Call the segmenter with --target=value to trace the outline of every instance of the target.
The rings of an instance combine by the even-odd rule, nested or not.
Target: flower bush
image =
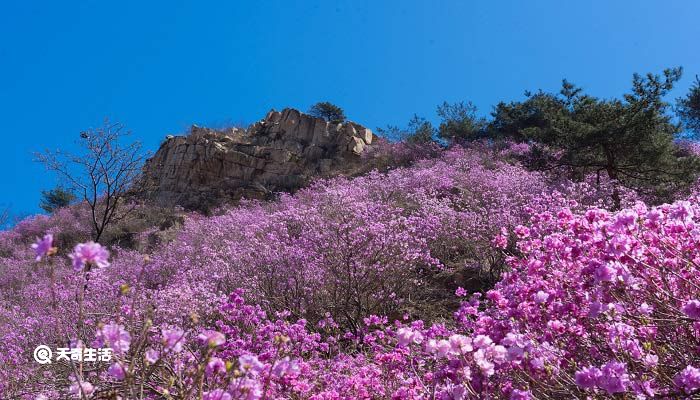
[[[412,166],[360,177],[325,180],[276,202],[244,204],[213,217],[190,215],[176,239],[148,254],[90,243],[88,235],[70,233],[79,243],[68,241],[58,227],[64,215],[31,219],[0,235],[0,392],[8,398],[103,398],[244,399],[275,398],[346,399],[354,398],[439,399],[494,398],[517,399],[635,397],[692,398],[700,393],[700,198],[653,207],[635,201],[634,193],[626,193],[624,210],[608,212],[611,183],[556,181],[489,154],[487,150],[452,149]],[[78,349],[111,348],[110,362],[62,361],[41,365],[32,361],[31,352],[39,344]],[[472,276],[496,286],[464,288]]]

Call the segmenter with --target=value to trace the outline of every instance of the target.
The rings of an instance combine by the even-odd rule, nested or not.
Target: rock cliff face
[[[177,205],[190,209],[206,210],[225,201],[234,201],[244,197],[262,199],[267,198],[274,192],[296,190],[310,181],[313,177],[349,173],[358,168],[362,162],[360,155],[371,145],[374,137],[370,130],[354,122],[332,123],[300,112],[294,109],[286,109],[281,112],[271,110],[264,119],[253,124],[246,130],[235,128],[219,131],[193,126],[189,134],[182,136],[168,136],[154,156],[144,165],[144,180],[147,197],[163,205]]]

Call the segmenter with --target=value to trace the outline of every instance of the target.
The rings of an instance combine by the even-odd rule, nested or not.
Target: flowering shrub
[[[700,391],[700,294],[698,266],[700,258],[700,202],[697,198],[652,208],[627,196],[628,208],[618,212],[606,211],[609,185],[557,182],[480,151],[453,149],[434,159],[417,162],[410,168],[370,174],[355,179],[333,178],[272,203],[248,203],[213,217],[190,216],[176,239],[149,255],[87,242],[87,235],[79,244],[63,241],[53,217],[30,220],[0,236],[0,244],[7,253],[0,260],[0,391],[8,398],[161,398],[246,399],[269,398],[439,398],[593,398],[630,394],[639,398],[696,396]],[[40,344],[78,349],[110,348],[114,357],[107,363],[64,361],[41,365],[31,361],[31,349]],[[498,280],[491,290],[476,293],[463,287],[467,274]],[[454,310],[437,303],[447,298],[460,306]],[[436,277],[447,275],[447,284],[435,284]],[[438,309],[438,317],[419,307]]]
[[[630,392],[642,398],[658,396],[680,397],[697,392],[697,367],[700,360],[700,324],[697,318],[697,300],[700,295],[698,260],[700,252],[697,220],[700,212],[697,199],[651,208],[640,203],[617,214],[593,208],[578,216],[565,209],[533,215],[531,226],[517,228],[518,248],[524,256],[509,260],[513,269],[481,300],[477,294],[468,303],[464,303],[457,315],[462,327],[477,334],[486,334],[506,348],[509,361],[500,366],[500,377],[489,382],[492,386],[527,388],[539,396],[577,393],[581,396]]]

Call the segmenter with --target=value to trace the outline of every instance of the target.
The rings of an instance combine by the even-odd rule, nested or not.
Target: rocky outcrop
[[[265,118],[251,125],[247,130],[235,128],[221,131],[193,126],[188,134],[183,136],[168,136],[154,156],[144,166],[145,195],[163,205],[178,205],[191,209],[206,210],[222,202],[247,198],[263,199],[278,191],[294,191],[307,183],[314,177],[350,173],[362,164],[361,154],[371,146],[374,136],[371,130],[353,122],[333,123],[300,112],[294,109],[286,109],[281,112],[271,110]]]

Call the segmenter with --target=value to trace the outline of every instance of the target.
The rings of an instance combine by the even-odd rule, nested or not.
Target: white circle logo
[[[35,348],[33,356],[35,361],[40,364],[48,364],[52,363],[52,352],[51,348],[45,345],[40,345]]]

